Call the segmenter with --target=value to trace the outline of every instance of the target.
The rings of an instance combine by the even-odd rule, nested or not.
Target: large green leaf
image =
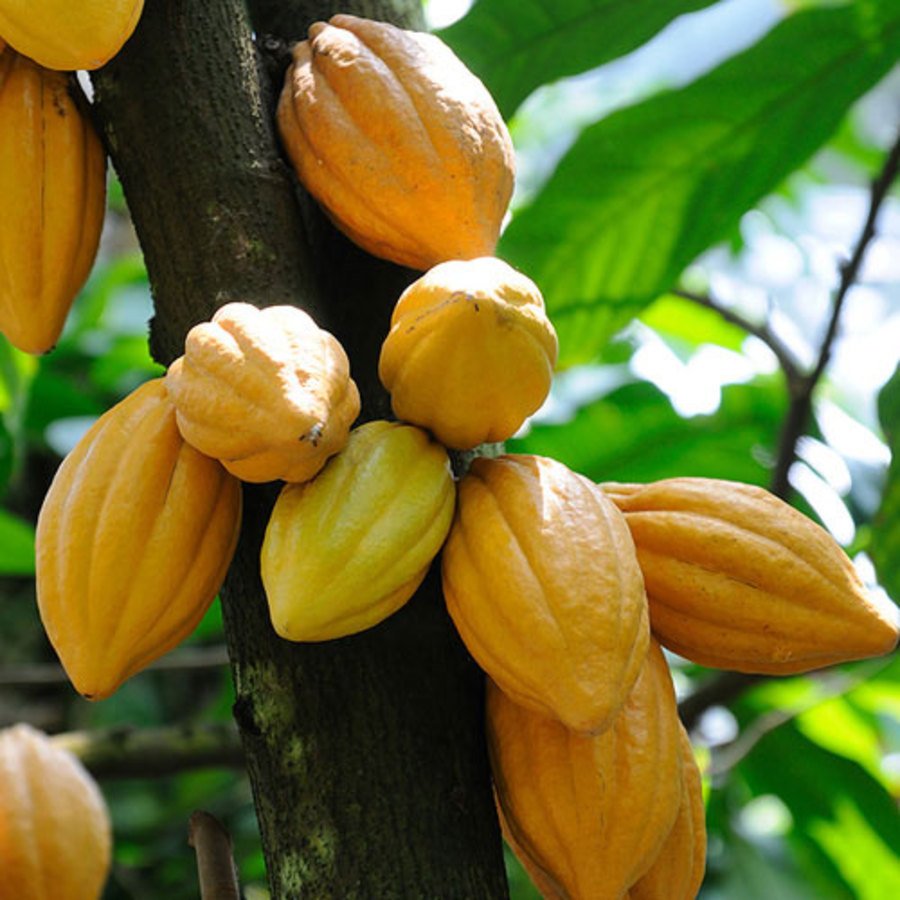
[[[34,530],[31,525],[0,508],[0,575],[7,576],[11,575],[26,576],[34,574]]]
[[[465,17],[439,34],[483,81],[491,92],[505,118],[509,117],[526,97],[540,85],[599,66],[640,46],[676,16],[711,5],[714,0],[477,0]]]
[[[879,581],[895,602],[900,602],[900,366],[879,393],[878,402],[879,419],[892,453],[892,460],[883,492],[881,506],[872,523],[870,543],[867,549],[874,564]]]
[[[537,425],[523,438],[506,442],[509,452],[534,453],[551,457],[597,481],[628,481],[647,482],[673,476],[699,476],[724,478],[765,485],[770,473],[763,460],[772,454],[785,405],[783,390],[775,382],[765,381],[758,384],[729,386],[723,390],[721,406],[714,415],[682,418],[673,409],[666,395],[648,382],[630,383],[580,409],[571,421],[562,425]]]
[[[900,4],[893,0],[859,0],[847,6],[806,10],[783,22],[758,43],[682,90],[664,92],[586,128],[535,200],[515,216],[501,239],[499,254],[529,274],[540,285],[559,333],[562,365],[590,360],[610,335],[650,301],[671,288],[685,267],[702,251],[728,234],[745,211],[772,190],[832,135],[850,105],[881,78],[900,57]]]
[[[829,884],[842,883],[850,887],[851,895],[862,900],[877,900],[900,896],[900,814],[890,793],[857,763],[829,752],[807,738],[792,724],[787,724],[765,736],[739,765],[739,771],[757,794],[775,794],[786,804],[793,818],[793,828],[788,839],[810,863],[809,874],[826,878]]]

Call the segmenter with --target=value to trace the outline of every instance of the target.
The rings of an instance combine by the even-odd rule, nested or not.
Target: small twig
[[[692,731],[705,711],[715,706],[726,706],[735,700],[750,688],[766,680],[772,676],[734,672],[722,672],[716,674],[680,702],[678,707],[681,720],[687,730]]]
[[[787,347],[771,330],[767,322],[757,324],[723,304],[711,295],[677,289],[671,292],[677,296],[714,311],[723,319],[762,341],[770,349],[777,359],[790,386],[801,379],[801,374],[795,357]]]
[[[210,723],[205,725],[148,729],[119,727],[98,731],[69,732],[53,736],[54,743],[73,753],[97,779],[160,777],[194,769],[213,767],[243,768],[244,758],[237,730],[232,723]]]
[[[201,900],[240,900],[240,892],[230,837],[228,833],[215,817],[205,811],[196,811],[190,816],[188,844],[195,849],[196,854]]]
[[[900,169],[900,136],[899,134],[878,176],[872,183],[869,206],[865,222],[850,258],[841,267],[841,278],[833,298],[831,314],[815,367],[791,392],[791,404],[781,432],[777,459],[770,486],[771,492],[785,499],[790,491],[788,476],[796,455],[796,445],[806,431],[812,407],[812,396],[830,360],[840,318],[848,292],[856,281],[866,252],[874,236],[878,214],[885,198]]]

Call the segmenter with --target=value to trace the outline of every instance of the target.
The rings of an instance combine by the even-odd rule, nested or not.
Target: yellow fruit
[[[705,810],[702,793],[702,782],[687,732],[681,727],[682,793],[678,816],[659,854],[647,872],[631,888],[628,895],[629,900],[694,900],[700,889],[705,870],[706,844]]]
[[[217,463],[186,444],[177,431],[174,411],[161,378],[148,382],[102,416],[63,461],[52,483],[39,515],[36,538],[37,594],[41,617],[49,638],[76,689],[89,699],[101,699],[113,693],[121,683],[181,642],[195,628],[213,600],[226,574],[239,532],[241,503],[240,484]]]
[[[702,665],[754,673],[789,674],[807,671],[843,661],[884,654],[893,649],[898,639],[897,609],[889,602],[867,592],[847,555],[823,529],[779,499],[759,487],[705,478],[674,478],[646,485],[601,485],[627,517],[646,584],[653,632],[666,647]]]
[[[452,261],[437,265],[403,292],[393,312],[390,332],[382,347],[378,375],[391,394],[393,410],[398,417],[431,430],[442,444],[466,450],[486,441],[505,441],[521,426],[526,417],[538,409],[547,396],[557,355],[557,339],[538,288],[532,281],[497,258],[487,257],[466,261]]]
[[[646,596],[630,536],[622,515],[597,487],[550,458],[510,454],[496,459],[477,458],[459,485],[458,511],[441,560],[446,605],[467,648],[482,668],[517,703],[557,719],[578,732],[598,733],[608,727],[637,679],[646,654],[649,636]]]
[[[353,430],[346,448],[333,458],[312,482],[286,485],[275,504],[262,546],[261,571],[273,625],[279,635],[293,641],[321,641],[345,636],[372,627],[401,607],[414,593],[447,534],[453,514],[455,490],[446,451],[419,428],[377,420]]]
[[[679,725],[674,693],[667,665],[658,645],[653,642],[635,687],[610,729],[596,737],[579,736],[558,722],[517,705],[491,682],[487,694],[488,744],[497,800],[503,811],[507,836],[528,870],[536,873],[546,896],[568,900],[619,900],[633,883],[643,876],[657,857],[675,821],[681,799],[681,766]]]
[[[331,334],[318,328],[311,316],[292,306],[274,306],[261,310],[247,303],[229,303],[218,310],[211,321],[197,325],[186,335],[185,354],[171,365],[166,376],[166,388],[176,408],[178,428],[186,441],[203,453],[220,460],[228,471],[247,482],[264,482],[273,480],[304,481],[315,476],[329,457],[345,446],[350,428],[360,409],[359,393],[349,374],[349,363],[341,345]]]
[[[35,354],[47,352],[56,344],[73,301],[88,276],[96,254],[104,217],[106,154],[95,131],[71,97],[69,75],[45,69],[8,47],[0,55],[0,196],[4,212],[0,220],[0,330],[18,349]]]
[[[144,0],[4,0],[0,0],[0,32],[11,46],[47,68],[61,70],[96,69],[113,57],[133,32],[142,12]]]
[[[341,14],[309,27],[309,40],[296,44],[278,107],[278,127],[283,142],[300,180],[344,233],[368,252],[423,271],[449,259],[468,259],[492,254],[514,185],[514,155],[509,135],[494,102],[483,85],[437,37],[399,29],[389,24]]]
[[[111,852],[111,826],[105,802],[95,782],[73,755],[56,747],[47,736],[23,723],[0,732],[0,900],[99,900],[108,874]]]

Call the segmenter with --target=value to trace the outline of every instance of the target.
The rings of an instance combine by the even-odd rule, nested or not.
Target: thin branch
[[[188,843],[195,849],[201,900],[240,900],[240,892],[230,837],[228,833],[218,820],[208,812],[197,810],[191,816],[189,822],[189,834]]]
[[[125,727],[58,734],[53,737],[54,743],[74,754],[95,777],[100,779],[161,777],[199,768],[219,767],[240,768],[244,767],[244,757],[236,728],[231,722],[193,726],[140,729]]]
[[[875,235],[877,218],[885,198],[900,169],[900,133],[887,157],[880,173],[871,186],[869,207],[865,222],[850,258],[841,267],[841,278],[832,302],[832,311],[815,366],[792,393],[791,402],[780,437],[778,454],[770,490],[779,497],[786,498],[790,492],[789,472],[795,458],[797,442],[806,433],[812,407],[812,396],[830,361],[842,311],[849,291],[857,279],[867,250]]]
[[[229,661],[225,645],[210,645],[185,648],[176,650],[150,665],[145,671],[154,671],[179,672],[218,668],[227,666]],[[12,665],[0,667],[0,688],[41,686],[67,683],[69,679],[60,664],[32,664]]]
[[[768,323],[757,324],[723,304],[711,295],[698,293],[681,289],[672,290],[672,294],[714,311],[723,319],[762,341],[776,357],[784,373],[789,385],[799,381],[802,377],[794,355],[769,327]]]
[[[692,693],[680,701],[678,708],[680,717],[684,726],[689,732],[693,731],[704,712],[715,706],[727,706],[752,687],[770,678],[771,676],[726,671],[717,673]]]

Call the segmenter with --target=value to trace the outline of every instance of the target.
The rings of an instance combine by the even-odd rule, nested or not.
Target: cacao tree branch
[[[190,816],[188,844],[195,849],[201,900],[240,900],[240,892],[229,834],[215,817],[204,811],[197,810]]]
[[[735,672],[718,672],[712,676],[689,695],[680,701],[678,706],[680,718],[686,729],[690,732],[694,730],[704,712],[715,706],[727,706],[750,688],[766,680],[771,676],[746,674]]]
[[[244,489],[244,518],[238,548],[221,595],[236,698],[234,706],[253,790],[272,898],[462,897],[495,900],[508,896],[483,734],[483,676],[464,650],[447,615],[435,570],[404,609],[376,628],[341,640],[303,646],[279,639],[271,627],[259,573],[259,550],[278,485]],[[257,59],[245,0],[150,0],[133,38],[111,63],[93,75],[97,113],[144,251],[156,309],[152,332],[152,353],[164,364],[181,354],[186,330],[228,300],[244,299],[262,306],[287,302],[302,306],[344,343],[363,402],[363,419],[387,415],[391,405],[377,378],[378,355],[396,299],[415,274],[366,255],[343,238],[295,184],[279,153],[272,114],[278,89]],[[338,12],[365,12],[369,3],[278,4],[291,13],[277,39],[303,35],[311,21]],[[385,4],[386,19],[419,9],[415,0]]]
[[[781,431],[777,456],[770,487],[772,493],[786,499],[790,493],[789,470],[795,459],[797,443],[807,431],[812,408],[812,397],[829,363],[841,316],[849,290],[856,282],[867,250],[875,235],[878,216],[884,200],[900,169],[900,134],[884,161],[881,171],[871,184],[869,206],[865,221],[850,257],[840,267],[840,281],[833,296],[831,314],[821,343],[816,365],[792,390],[790,406]]]
[[[152,729],[117,727],[109,729],[61,733],[53,737],[54,743],[73,753],[96,778],[101,779],[162,777],[200,768],[216,767],[243,768],[244,758],[238,734],[233,724],[208,723],[203,725],[177,726]]]

